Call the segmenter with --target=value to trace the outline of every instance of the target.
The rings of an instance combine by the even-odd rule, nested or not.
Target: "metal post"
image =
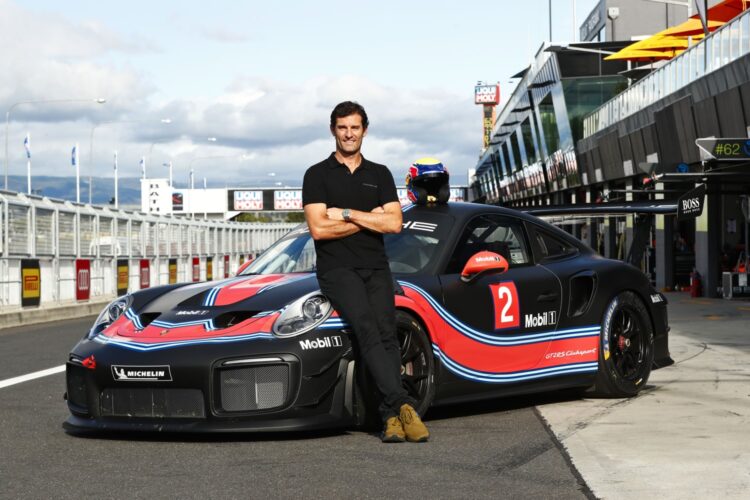
[[[74,147],[72,161],[76,169],[76,203],[80,203],[80,176],[78,146],[77,142]]]
[[[552,38],[552,0],[549,0],[548,3],[549,23],[549,41],[551,44]]]
[[[114,188],[115,192],[114,195],[115,209],[119,208],[118,185],[118,167],[117,150],[114,153]]]

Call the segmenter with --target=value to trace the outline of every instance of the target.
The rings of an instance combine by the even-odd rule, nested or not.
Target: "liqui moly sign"
[[[499,85],[495,84],[496,85],[479,85],[475,86],[475,104],[480,104],[497,105],[500,101],[500,90]]]

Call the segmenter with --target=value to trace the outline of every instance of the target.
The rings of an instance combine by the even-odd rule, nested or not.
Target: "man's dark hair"
[[[369,125],[368,117],[363,107],[356,102],[350,101],[345,101],[336,105],[331,114],[330,121],[330,127],[334,129],[337,118],[343,118],[355,114],[359,114],[362,120],[363,128],[367,129]]]

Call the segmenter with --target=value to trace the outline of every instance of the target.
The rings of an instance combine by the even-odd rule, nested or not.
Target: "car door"
[[[550,336],[544,335],[555,331],[560,312],[562,288],[557,277],[547,269],[534,263],[524,227],[521,221],[513,217],[495,214],[483,214],[468,221],[444,270],[439,276],[443,293],[443,301],[449,326],[439,337],[436,353],[451,372],[458,377],[491,384],[521,382],[535,378],[547,352]],[[468,283],[461,279],[461,272],[468,259],[479,251],[489,251],[502,255],[510,265],[506,272],[482,275]]]

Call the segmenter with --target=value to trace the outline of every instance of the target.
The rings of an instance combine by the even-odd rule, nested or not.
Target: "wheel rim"
[[[624,308],[618,311],[613,319],[613,325],[610,335],[610,348],[612,356],[612,363],[618,375],[623,379],[635,382],[641,378],[647,357],[646,331],[638,314],[630,309]]]
[[[417,337],[418,333],[413,328],[406,326],[399,326],[397,330],[401,353],[401,373],[403,385],[411,397],[420,402],[424,400],[428,392],[429,386],[429,361],[422,344]]]

